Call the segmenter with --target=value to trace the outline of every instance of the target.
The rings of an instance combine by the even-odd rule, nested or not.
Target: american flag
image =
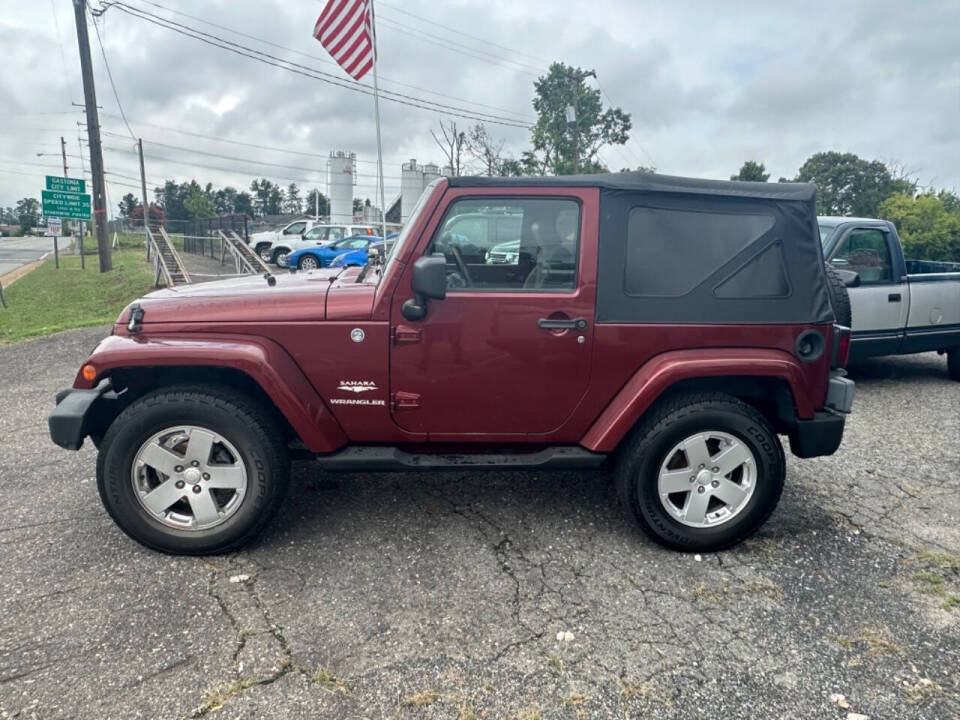
[[[316,22],[313,34],[339,65],[355,80],[360,80],[373,66],[375,59],[372,20],[369,0],[329,0]]]

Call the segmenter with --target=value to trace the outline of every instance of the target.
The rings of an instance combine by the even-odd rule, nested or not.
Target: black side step
[[[333,471],[376,471],[446,470],[461,468],[486,469],[521,469],[528,468],[551,469],[591,469],[599,467],[608,456],[603,453],[595,453],[578,446],[559,446],[528,453],[495,454],[485,453],[463,454],[459,453],[413,454],[391,446],[350,446],[329,455],[318,456],[317,460],[323,469]]]

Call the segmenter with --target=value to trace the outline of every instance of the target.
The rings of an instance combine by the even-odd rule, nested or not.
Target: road
[[[327,475],[305,462],[295,465],[290,498],[263,538],[241,552],[207,559],[167,557],[139,547],[120,532],[103,512],[96,492],[94,448],[65,452],[49,443],[44,422],[55,390],[67,384],[103,329],[94,327],[0,348],[0,548],[0,717],[37,718],[518,718],[846,718],[851,711],[876,719],[960,718],[960,608],[949,609],[960,597],[960,384],[949,380],[942,356],[879,359],[854,370],[859,392],[840,454],[802,462],[789,455],[786,491],[778,509],[758,536],[727,552],[697,556],[670,552],[649,543],[620,512],[604,474],[527,472]]]
[[[0,238],[0,277],[22,266],[38,259],[48,252],[53,252],[53,240],[49,237],[38,236],[34,237],[22,237]],[[60,241],[61,247],[69,243],[69,239]]]

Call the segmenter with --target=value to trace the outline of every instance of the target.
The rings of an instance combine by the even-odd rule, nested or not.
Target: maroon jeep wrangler
[[[425,191],[396,243],[367,266],[228,280],[156,291],[123,310],[111,334],[90,355],[48,420],[54,443],[75,451],[89,435],[98,448],[97,483],[106,510],[129,536],[158,551],[193,554],[223,552],[243,544],[265,526],[285,496],[291,456],[313,456],[323,469],[358,471],[506,468],[596,468],[610,461],[620,499],[652,539],[676,549],[717,550],[750,536],[772,512],[781,494],[786,462],[778,434],[788,436],[793,455],[804,458],[836,452],[853,398],[853,383],[844,376],[850,330],[835,322],[847,290],[824,270],[811,185],[706,181],[636,173],[576,177],[439,179]]]

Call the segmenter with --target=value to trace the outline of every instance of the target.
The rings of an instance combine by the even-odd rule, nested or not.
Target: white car
[[[291,222],[281,228],[252,234],[249,238],[249,246],[266,262],[273,262],[273,245],[282,242],[300,240],[303,234],[320,223],[314,219],[299,219]]]
[[[355,235],[379,235],[376,229],[369,225],[337,224],[314,224],[312,228],[305,232],[299,237],[285,237],[275,242],[269,250],[269,257],[264,257],[264,253],[260,253],[262,258],[281,267],[286,267],[288,254],[297,250],[309,247],[321,247],[341,239]]]

